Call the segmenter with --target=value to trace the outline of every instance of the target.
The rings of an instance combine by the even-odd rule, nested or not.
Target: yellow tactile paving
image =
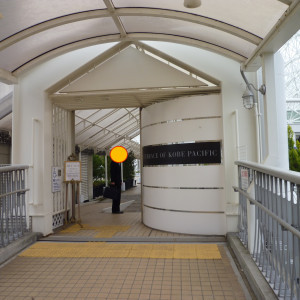
[[[96,257],[105,257],[124,258],[128,257],[135,258],[161,258],[168,259],[166,258],[175,259],[222,259],[217,244],[112,244],[97,242],[90,242],[88,243],[37,243],[26,250],[19,255],[25,257],[70,257],[68,258],[77,257],[83,257],[87,258]]]
[[[106,230],[102,231],[97,232],[99,233],[94,234],[94,237],[97,238],[110,238],[114,236],[118,231],[114,230]]]
[[[108,238],[112,237],[117,233],[121,232],[125,232],[130,229],[130,226],[112,225],[107,225],[99,226],[97,227],[84,224],[83,223],[81,227],[79,224],[74,224],[61,231],[60,233],[65,234],[73,233],[77,233],[89,231],[94,231],[96,232],[92,235],[96,238]]]

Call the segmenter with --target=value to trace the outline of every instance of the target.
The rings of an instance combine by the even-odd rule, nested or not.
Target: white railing
[[[267,167],[258,164],[242,161],[238,161],[239,186],[233,189],[239,193],[239,237],[245,247],[247,247],[257,265],[278,297],[284,299],[300,299],[300,262],[299,258],[300,252],[300,200],[300,173]]]
[[[29,190],[26,186],[26,173],[29,166],[18,165],[10,166],[0,167],[0,247],[6,246],[13,241],[23,236],[27,232],[31,230],[27,219],[26,208],[25,193]]]

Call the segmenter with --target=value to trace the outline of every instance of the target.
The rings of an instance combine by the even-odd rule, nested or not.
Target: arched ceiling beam
[[[43,31],[67,24],[75,22],[97,18],[102,18],[109,17],[113,18],[120,32],[121,36],[126,36],[126,32],[119,18],[123,16],[142,16],[166,18],[184,21],[206,26],[231,34],[254,44],[257,45],[261,42],[262,38],[245,30],[217,20],[194,14],[163,9],[137,8],[125,8],[115,9],[109,5],[110,0],[107,4],[109,8],[106,10],[101,10],[87,11],[64,16],[49,20],[38,24],[23,30],[5,39],[0,42],[0,51],[26,38]]]
[[[121,8],[116,10],[117,14],[120,16],[138,16],[157,17],[166,18],[184,21],[206,26],[222,31],[226,32],[240,38],[257,45],[261,42],[262,38],[245,30],[224,22],[214,19],[199,15],[192,14],[185,12],[173,11],[173,10],[146,8]]]
[[[2,69],[0,69],[0,82],[10,85],[19,83],[18,82],[17,76],[16,78],[11,72],[10,72],[6,70]]]
[[[46,21],[30,27],[19,32],[5,39],[0,42],[0,51],[24,39],[40,32],[60,26],[71,23],[90,19],[99,18],[110,17],[111,15],[109,11],[105,10],[96,10],[94,11],[90,11],[78,13],[73,14],[60,17]]]
[[[46,61],[57,56],[67,53],[71,51],[90,46],[106,43],[123,41],[132,42],[144,40],[145,41],[161,41],[170,42],[192,46],[204,49],[210,51],[214,52],[242,63],[248,58],[243,55],[229,49],[204,41],[190,38],[182,36],[165,34],[141,33],[131,33],[127,34],[126,38],[121,39],[119,34],[101,36],[99,37],[95,37],[73,42],[56,48],[43,53],[20,66],[13,70],[12,74],[16,76],[26,71],[36,65]]]

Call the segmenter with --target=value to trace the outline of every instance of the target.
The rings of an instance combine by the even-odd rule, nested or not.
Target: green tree
[[[288,125],[288,140],[289,158],[289,169],[295,171],[300,172],[300,144],[298,140],[296,143],[296,148],[295,146],[294,137],[294,133],[290,125]]]
[[[93,177],[94,181],[97,180],[103,180],[105,177],[105,160],[104,156],[100,156],[96,154],[94,154],[93,157]]]
[[[289,150],[295,149],[294,148],[294,133],[290,125],[288,125],[288,146]]]
[[[135,176],[134,163],[135,157],[133,151],[130,151],[126,160],[126,161],[123,162],[123,177],[124,181],[126,180],[133,179]]]

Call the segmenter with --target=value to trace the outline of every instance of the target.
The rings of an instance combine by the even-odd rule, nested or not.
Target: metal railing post
[[[239,237],[246,248],[250,243],[247,238],[251,239],[250,234],[247,236],[246,227],[254,227],[254,232],[253,253],[251,245],[249,249],[252,256],[258,267],[276,294],[284,299],[300,299],[300,263],[299,259],[300,253],[300,179],[300,174],[290,171],[286,171],[248,162],[237,162],[239,173],[239,186],[233,189],[239,193],[240,204],[239,211]],[[243,188],[240,173],[243,168],[249,171],[243,174],[253,174],[254,196]],[[245,222],[245,213],[247,213],[247,208],[244,204],[248,201],[255,206],[255,218],[248,217],[248,223]]]
[[[1,228],[0,237],[0,247],[6,246],[13,241],[21,237],[30,230],[27,225],[27,213],[26,207],[25,194],[29,189],[26,188],[26,171],[29,166],[16,165],[14,166],[10,166],[0,167],[0,230]]]

